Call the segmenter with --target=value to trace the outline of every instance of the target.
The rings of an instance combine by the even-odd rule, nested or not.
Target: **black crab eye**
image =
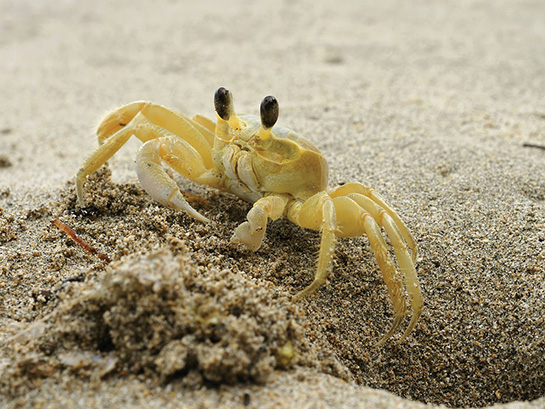
[[[224,120],[229,120],[231,112],[230,108],[232,104],[232,96],[230,91],[223,87],[221,87],[215,92],[214,99],[215,109],[218,115]]]
[[[261,104],[260,109],[261,121],[264,129],[268,129],[274,126],[278,118],[279,114],[279,105],[277,99],[273,96],[266,96],[263,100]]]

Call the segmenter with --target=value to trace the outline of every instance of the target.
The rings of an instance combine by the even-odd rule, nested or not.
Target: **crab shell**
[[[299,134],[287,128],[276,127],[271,130],[270,138],[262,139],[258,135],[261,128],[260,118],[252,115],[242,115],[238,117],[242,125],[242,129],[230,128],[227,138],[223,135],[216,135],[213,151],[213,159],[216,166],[221,172],[227,172],[235,180],[239,179],[233,161],[237,162],[238,166],[246,166],[246,170],[239,170],[239,173],[251,171],[255,175],[256,183],[249,183],[248,188],[260,196],[270,193],[288,194],[296,198],[306,200],[318,192],[326,190],[328,185],[328,165],[320,151],[309,141]],[[240,152],[248,152],[251,164],[240,163]],[[232,154],[233,150],[239,153],[239,158]]]

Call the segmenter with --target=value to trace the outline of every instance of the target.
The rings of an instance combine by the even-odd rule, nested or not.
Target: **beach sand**
[[[130,2],[41,2],[0,0],[0,407],[114,407],[159,408],[258,407],[391,408],[454,407],[543,408],[545,404],[545,152],[545,72],[543,5],[540,1],[380,2],[234,2],[161,1],[139,7]],[[97,146],[95,127],[108,111],[134,100],[152,100],[189,116],[199,113],[213,118],[213,94],[220,85],[233,91],[237,111],[257,114],[262,97],[273,93],[281,103],[279,125],[288,126],[309,138],[328,159],[331,187],[358,180],[383,194],[413,232],[419,247],[417,267],[426,309],[412,334],[399,344],[400,332],[382,346],[374,346],[391,326],[393,309],[380,272],[366,238],[338,240],[329,280],[315,293],[295,305],[289,298],[312,282],[320,236],[283,220],[270,222],[263,246],[255,254],[229,244],[229,239],[252,205],[234,197],[174,176],[192,205],[212,220],[206,225],[156,203],[140,188],[133,165],[139,142],[133,139],[85,184],[89,207],[82,210],[75,203],[74,174]],[[112,262],[86,251],[50,222],[61,220]]]

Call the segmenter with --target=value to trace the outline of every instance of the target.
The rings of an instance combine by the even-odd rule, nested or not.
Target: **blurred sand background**
[[[375,407],[420,408],[425,404],[465,407],[544,408],[545,399],[545,150],[523,144],[545,145],[545,3],[541,1],[333,1],[158,1],[138,6],[132,1],[58,1],[0,0],[0,370],[2,407]],[[392,307],[365,239],[340,241],[329,282],[313,296],[292,308],[286,299],[310,282],[319,237],[282,221],[271,224],[264,247],[253,255],[227,246],[232,229],[243,220],[249,205],[179,179],[181,188],[203,195],[203,210],[215,223],[201,228],[188,218],[157,207],[139,189],[132,162],[139,144],[133,140],[108,163],[113,175],[89,182],[89,198],[96,197],[98,214],[88,218],[76,213],[72,178],[83,161],[96,147],[95,127],[109,110],[134,100],[151,100],[186,114],[213,114],[213,94],[220,85],[231,89],[239,112],[257,113],[261,99],[271,93],[280,101],[280,122],[309,137],[329,160],[331,186],[358,180],[379,190],[403,217],[421,248],[417,267],[427,307],[417,327],[404,343],[372,347],[390,325]],[[305,334],[299,336],[302,359],[288,370],[274,370],[264,384],[244,383],[229,386],[156,382],[148,372],[128,373],[113,371],[99,380],[60,358],[55,346],[46,348],[48,334],[35,334],[39,348],[30,355],[20,334],[57,310],[68,312],[66,305],[107,276],[125,271],[127,258],[144,264],[149,250],[166,247],[177,255],[173,236],[184,240],[184,249],[199,266],[210,269],[212,277],[223,269],[240,277],[240,295],[257,283],[275,300],[270,306],[293,318]],[[115,261],[111,267],[75,246],[49,222],[58,216]],[[66,290],[63,279],[86,277]]]

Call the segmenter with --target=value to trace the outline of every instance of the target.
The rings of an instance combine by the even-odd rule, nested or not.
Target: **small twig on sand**
[[[86,250],[92,254],[96,254],[98,258],[104,261],[109,262],[112,260],[106,255],[97,251],[96,249],[87,243],[82,239],[68,226],[57,219],[51,221],[51,223],[58,227],[58,228],[64,232],[69,236],[77,243]]]
[[[545,145],[541,145],[529,143],[523,143],[523,145],[521,146],[525,147],[536,148],[545,150]]]

